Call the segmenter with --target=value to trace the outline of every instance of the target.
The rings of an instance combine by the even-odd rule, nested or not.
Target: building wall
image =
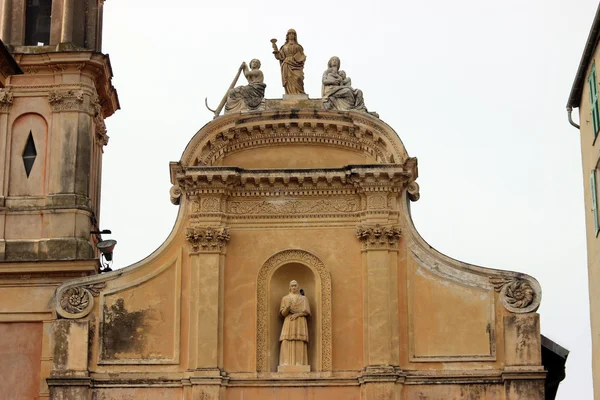
[[[592,62],[588,67],[579,110],[583,179],[587,246],[588,254],[588,270],[592,343],[593,385],[596,399],[600,399],[600,335],[596,334],[600,331],[600,235],[596,235],[594,217],[590,174],[600,167],[600,133],[595,140],[594,137],[590,101],[590,91],[588,79],[592,68]],[[593,60],[597,65],[597,78],[600,73],[600,52],[597,47],[594,53]],[[600,199],[600,187],[597,185],[597,198]],[[600,172],[596,172],[597,182],[600,183]]]

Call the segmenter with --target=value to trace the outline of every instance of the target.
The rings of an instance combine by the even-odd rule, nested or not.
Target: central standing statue
[[[278,372],[292,371],[296,372],[301,371],[310,371],[307,348],[308,340],[308,327],[306,317],[311,315],[308,299],[300,293],[297,281],[291,280],[289,288],[289,294],[283,297],[281,301],[280,314],[285,318],[280,337],[281,345]]]
[[[278,49],[276,43],[277,39],[271,39],[273,49],[273,53],[276,59],[280,61],[282,77],[282,83],[286,94],[305,94],[303,81],[304,77],[303,69],[306,58],[303,52],[303,47],[297,41],[297,35],[295,29],[289,29],[286,35],[286,41],[284,45]]]

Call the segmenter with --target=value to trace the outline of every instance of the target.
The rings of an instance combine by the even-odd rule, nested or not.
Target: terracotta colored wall
[[[40,386],[40,365],[42,346],[42,322],[37,323],[0,323],[0,397],[13,400],[30,400],[38,397]]]

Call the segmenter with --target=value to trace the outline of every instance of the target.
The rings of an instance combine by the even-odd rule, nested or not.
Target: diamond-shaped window
[[[37,153],[32,133],[30,130],[23,154],[23,160],[26,173],[28,178],[30,174],[34,163],[37,156]]]

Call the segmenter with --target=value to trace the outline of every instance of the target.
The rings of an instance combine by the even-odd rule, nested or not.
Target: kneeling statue
[[[310,372],[310,366],[308,362],[308,354],[307,347],[309,338],[307,321],[306,317],[311,315],[308,299],[299,292],[299,287],[297,281],[291,280],[289,288],[289,294],[283,297],[281,301],[280,314],[285,318],[280,337],[281,342],[278,372]]]
[[[266,86],[263,74],[260,70],[261,62],[257,59],[250,60],[250,70],[244,61],[240,67],[249,84],[245,86],[239,86],[229,90],[225,107],[225,113],[229,113],[241,111],[251,111],[264,110],[264,95]]]

